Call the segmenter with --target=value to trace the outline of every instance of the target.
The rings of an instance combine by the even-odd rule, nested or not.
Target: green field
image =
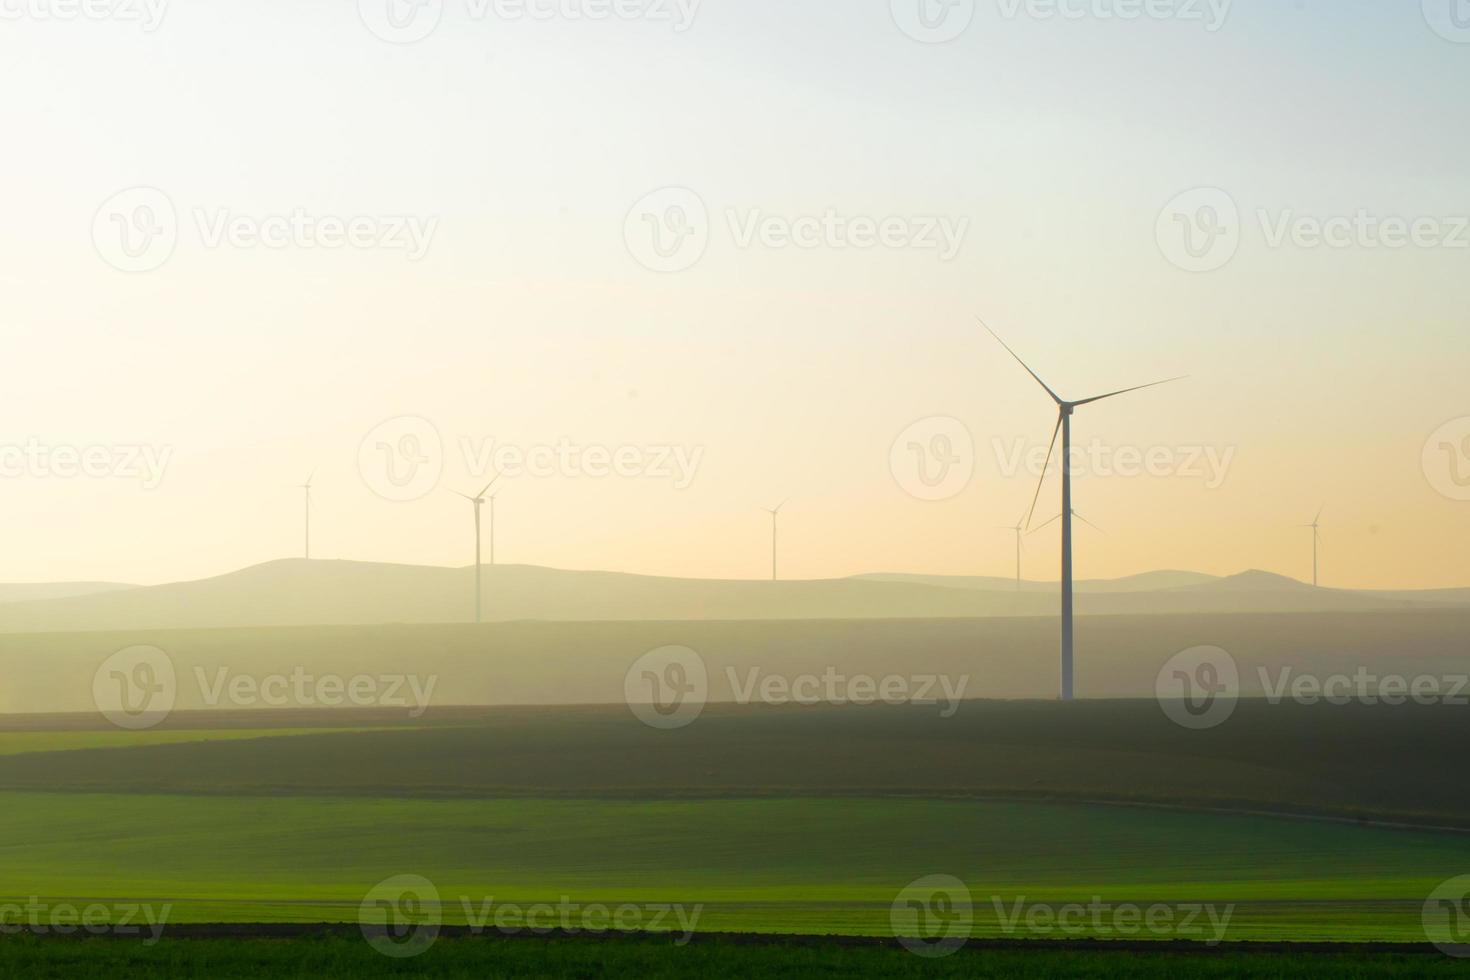
[[[1061,804],[867,800],[546,801],[5,794],[0,818],[5,888],[1,900],[171,903],[170,921],[353,922],[365,893],[384,878],[420,874],[438,887],[444,922],[467,922],[483,904],[581,903],[699,906],[697,930],[891,935],[890,907],[907,884],[924,874],[952,874],[971,889],[975,935],[1020,938],[1072,938],[1111,931],[1006,928],[1001,915],[1010,907],[1101,901],[1122,905],[1234,904],[1224,935],[1212,935],[1205,911],[1194,930],[1176,938],[1169,930],[1147,938],[1423,941],[1420,913],[1425,896],[1445,878],[1470,870],[1470,837],[1245,816]]]
[[[1431,954],[1354,952],[1338,954],[1235,952],[1217,955],[1094,951],[964,949],[944,959],[923,959],[898,949],[825,946],[757,946],[710,943],[677,948],[658,940],[603,943],[566,939],[533,942],[442,939],[415,960],[392,960],[379,955],[362,942],[340,937],[299,940],[167,940],[153,948],[113,941],[41,941],[23,937],[0,942],[0,974],[38,980],[61,980],[83,974],[130,980],[209,976],[214,980],[244,980],[268,975],[350,980],[423,976],[456,980],[500,980],[504,978],[627,978],[631,980],[663,980],[745,978],[962,978],[989,976],[1042,980],[1063,977],[1129,980],[1168,980],[1300,977],[1346,980],[1361,978],[1470,976],[1470,962]]]
[[[1455,706],[1280,705],[1243,701],[1228,724],[1209,731],[1188,731],[1171,723],[1154,702],[970,702],[948,719],[926,706],[815,707],[710,705],[692,726],[671,732],[647,728],[624,707],[434,709],[413,722],[393,712],[180,712],[161,727],[134,737],[108,731],[113,748],[0,756],[0,790],[252,795],[356,795],[382,797],[544,798],[835,797],[997,798],[1124,802],[1322,816],[1470,829],[1470,782],[1456,778],[1470,726],[1470,711]],[[237,736],[246,730],[319,728],[330,723],[335,729],[284,737],[149,744],[173,732],[216,728]],[[33,721],[35,744],[78,737],[68,727],[106,725],[94,717]]]
[[[169,923],[358,923],[364,900],[383,881],[410,875],[433,886],[416,907],[448,925],[523,927],[543,910],[632,910],[626,929],[676,934],[909,935],[918,918],[894,918],[917,881],[940,874],[960,884],[961,935],[977,939],[1426,943],[1423,903],[1440,883],[1470,872],[1470,834],[1445,828],[1467,823],[1466,786],[1449,776],[1466,727],[1459,711],[1240,706],[1241,725],[1199,733],[1175,728],[1152,703],[968,703],[953,719],[915,708],[748,708],[713,705],[688,729],[656,732],[622,708],[439,709],[413,722],[369,712],[178,713],[153,731],[123,734],[78,716],[6,720],[0,743],[0,919],[22,907],[147,908],[164,926],[156,953],[136,952],[137,943],[4,942],[4,956],[33,957],[37,976],[73,955],[134,958],[139,969],[211,954],[248,963],[300,944],[167,942]],[[884,951],[739,951],[709,969],[782,974],[777,964],[803,955],[870,958],[827,966],[883,972]],[[495,952],[445,940],[445,969],[527,976],[534,942]],[[671,947],[631,947],[619,953],[630,976],[676,968]],[[342,961],[322,974],[354,975],[349,953],[327,942],[298,954]],[[585,945],[569,944],[546,975],[580,976]],[[1101,958],[1090,975],[1116,976],[1118,961]],[[898,975],[929,961],[904,953]],[[1261,976],[1282,964],[1265,957]]]

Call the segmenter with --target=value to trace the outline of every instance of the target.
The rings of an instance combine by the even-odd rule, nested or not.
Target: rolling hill
[[[570,571],[531,566],[500,566],[484,569],[484,608],[487,621],[618,621],[973,618],[1056,615],[1056,585],[980,578],[929,576],[874,575],[840,579],[778,582],[665,578],[599,571]],[[0,633],[24,633],[233,627],[465,622],[473,618],[473,569],[341,561],[281,560],[202,580],[0,602]],[[1118,580],[1079,583],[1078,612],[1083,615],[1131,615],[1290,612],[1335,612],[1464,606],[1470,603],[1470,590],[1396,593],[1319,589],[1261,571],[1221,579],[1187,572],[1157,572]]]

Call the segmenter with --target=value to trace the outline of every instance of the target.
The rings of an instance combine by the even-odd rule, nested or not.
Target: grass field
[[[389,712],[196,712],[172,716],[167,725],[135,737],[107,732],[112,748],[0,756],[0,790],[252,795],[655,798],[692,797],[887,796],[1125,801],[1187,807],[1263,811],[1470,828],[1470,782],[1455,778],[1470,725],[1470,710],[1452,706],[1282,705],[1243,701],[1228,724],[1210,731],[1188,731],[1171,724],[1154,702],[970,702],[947,719],[925,706],[813,707],[709,706],[693,725],[677,731],[655,731],[638,722],[625,707],[433,709],[415,722]],[[62,726],[106,724],[95,717],[32,721],[34,747],[61,747],[77,735]],[[235,738],[148,745],[173,733],[213,727]],[[337,730],[240,740],[246,725],[261,737],[276,728],[303,730],[329,725]],[[23,733],[0,731],[0,744]]]
[[[364,895],[382,879],[411,873],[435,884],[445,922],[469,922],[482,905],[559,903],[699,906],[697,930],[891,935],[890,907],[904,888],[921,875],[943,873],[969,887],[976,935],[1048,939],[1113,933],[1006,925],[1004,917],[1012,907],[1084,903],[1234,906],[1222,935],[1212,935],[1207,910],[1184,938],[1423,941],[1420,911],[1428,892],[1449,876],[1470,872],[1470,836],[1359,827],[1260,817],[1062,804],[874,800],[543,801],[4,794],[0,819],[0,858],[5,868],[2,900],[170,903],[170,921],[355,922]]]
[[[820,946],[775,947],[708,943],[678,948],[658,939],[597,942],[569,939],[530,942],[443,938],[415,960],[384,958],[361,941],[332,937],[309,940],[167,940],[153,947],[110,940],[56,941],[16,936],[0,942],[0,975],[52,980],[88,975],[130,980],[209,976],[214,980],[239,980],[267,976],[360,980],[429,976],[449,980],[498,980],[512,978],[666,980],[744,978],[962,978],[985,976],[1048,980],[1058,977],[1141,980],[1305,977],[1342,979],[1470,976],[1470,962],[1426,953],[1383,953],[1301,954],[1266,952],[1195,953],[964,949],[944,959],[922,959],[899,949]]]
[[[358,923],[365,898],[384,881],[414,875],[434,890],[416,905],[447,925],[522,927],[547,908],[633,910],[627,928],[652,932],[892,936],[920,920],[894,917],[917,882],[939,874],[959,884],[964,935],[977,939],[1425,943],[1423,902],[1442,881],[1470,873],[1470,832],[1470,789],[1452,777],[1467,723],[1458,709],[1239,705],[1235,724],[1200,733],[1174,727],[1152,702],[966,702],[952,719],[918,707],[708,707],[695,724],[675,732],[647,729],[623,707],[437,709],[414,721],[370,711],[178,712],[152,731],[120,733],[89,717],[4,718],[0,736],[0,919],[20,908],[147,908],[163,927],[158,945],[9,937],[0,942],[0,975],[11,962],[22,975],[64,975],[80,956],[111,976],[246,975],[298,963],[302,975],[372,976],[391,967],[343,942],[169,941],[169,923]],[[796,963],[834,975],[953,976],[957,964],[1015,975],[1314,975],[1447,975],[1459,965],[1440,957],[1323,960],[1238,952],[1177,962],[1161,951],[1142,967],[1116,953],[969,951],[939,962],[883,950],[689,949],[618,941],[605,975],[802,975]],[[398,976],[437,962],[447,976],[586,976],[601,947],[577,942],[475,943],[446,939]],[[1068,910],[1097,907],[1102,918],[1065,919]],[[1136,924],[1159,911],[1156,928]]]

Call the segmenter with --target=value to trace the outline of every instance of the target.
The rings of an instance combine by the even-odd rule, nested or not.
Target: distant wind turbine
[[[1320,519],[1325,508],[1325,503],[1319,510],[1311,523],[1299,526],[1311,529],[1312,533],[1313,572],[1312,577],[1312,583],[1314,587],[1319,587],[1319,545],[1321,540],[1320,527]]]
[[[1060,700],[1071,701],[1074,697],[1074,628],[1073,611],[1072,498],[1070,455],[1071,445],[1071,419],[1076,408],[1110,398],[1179,380],[1174,378],[1074,401],[1063,399],[1038,376],[984,321],[980,320],[981,324],[1048,394],[1058,407],[1059,415],[1030,511],[1033,516],[1059,432],[1062,438],[1062,499],[1060,519],[1062,523],[1061,590],[1061,660]]]
[[[778,567],[777,563],[778,553],[778,520],[779,514],[788,501],[784,501],[774,508],[766,510],[771,515],[772,525],[772,581],[778,581]]]
[[[304,483],[296,488],[304,490],[304,550],[305,558],[309,560],[311,556],[311,536],[310,529],[312,480],[314,476],[314,470]]]
[[[1010,526],[1002,526],[1001,529],[1014,532],[1015,538],[1015,587],[1018,592],[1022,587],[1022,539],[1025,528],[1026,515],[1023,514],[1016,525]]]
[[[475,621],[478,625],[482,620],[482,573],[481,550],[482,537],[481,530],[481,507],[486,501],[486,494],[498,479],[498,475],[477,494],[472,496],[455,491],[458,495],[471,502],[474,514],[475,542]],[[492,503],[492,564],[493,562],[493,498],[489,498]]]

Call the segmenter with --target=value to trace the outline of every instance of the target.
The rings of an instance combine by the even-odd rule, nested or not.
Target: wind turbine
[[[475,536],[475,621],[478,625],[482,620],[481,555],[481,508],[487,499],[485,495],[499,478],[498,473],[478,494],[471,496],[455,491],[460,496],[472,503],[474,514]],[[492,565],[493,563],[493,498],[489,498],[492,503]]]
[[[789,501],[785,501],[773,508],[766,510],[771,515],[772,525],[772,581],[778,581],[778,568],[777,563],[778,549],[778,517],[780,512]]]
[[[304,550],[306,559],[310,559],[311,538],[310,533],[311,497],[312,480],[314,476],[314,470],[304,483],[296,488],[304,490]]]
[[[1058,418],[1030,511],[1033,516],[1059,432],[1062,438],[1062,475],[1061,534],[1062,544],[1061,567],[1061,661],[1060,700],[1071,701],[1074,697],[1074,643],[1072,534],[1071,439],[1071,419],[1077,408],[1117,396],[1154,387],[1182,379],[1174,378],[1074,401],[1065,400],[1050,387],[981,319],[981,324],[1048,394],[1058,407]]]
[[[1012,531],[1015,535],[1016,590],[1020,591],[1022,587],[1022,537],[1025,529],[1024,527],[1027,515],[1023,514],[1015,526],[1003,526],[999,529]]]
[[[1311,523],[1299,527],[1312,529],[1313,561],[1313,570],[1312,583],[1314,587],[1319,587],[1319,544],[1321,540],[1320,529],[1320,518],[1325,507],[1325,503],[1319,510]]]

